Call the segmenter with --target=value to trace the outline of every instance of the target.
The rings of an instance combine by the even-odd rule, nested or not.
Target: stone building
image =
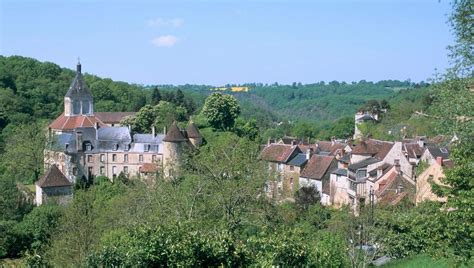
[[[150,171],[165,171],[165,176],[172,176],[172,167],[176,167],[183,147],[196,147],[202,144],[202,137],[195,125],[191,122],[187,130],[180,130],[176,123],[172,124],[166,133],[156,134],[153,128],[151,134],[133,133],[130,127],[120,126],[119,123],[123,117],[133,115],[133,113],[95,113],[93,97],[83,79],[80,64],[78,64],[76,75],[64,99],[64,112],[48,126],[48,143],[44,153],[45,170],[54,165],[58,167],[68,180],[74,183],[78,177],[92,180],[94,176],[102,175],[108,177],[112,180],[122,172],[131,176],[143,174],[150,175]],[[153,169],[150,164],[157,167]]]
[[[46,203],[50,203],[65,204],[71,200],[72,194],[72,184],[55,165],[51,165],[43,177],[35,183],[36,191],[36,195],[35,204],[39,206]]]

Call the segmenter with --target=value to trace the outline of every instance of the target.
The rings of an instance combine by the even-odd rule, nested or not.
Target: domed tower
[[[182,154],[182,149],[183,145],[187,140],[177,126],[176,122],[173,122],[168,131],[163,139],[163,168],[165,177],[172,177],[174,172],[179,165],[179,159],[181,152]]]
[[[64,116],[89,115],[93,115],[93,99],[92,95],[83,79],[81,71],[81,65],[79,61],[76,68],[76,75],[64,98]]]
[[[192,121],[191,121],[188,126],[187,131],[186,129],[187,135],[187,136],[189,139],[189,140],[194,147],[198,147],[201,145],[202,145],[203,138],[198,129],[194,124]]]

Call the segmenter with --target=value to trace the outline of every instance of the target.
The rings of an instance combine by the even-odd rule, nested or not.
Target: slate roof
[[[122,120],[123,119],[128,116],[135,116],[136,112],[94,112],[94,115],[98,118],[103,122],[107,124],[113,124],[120,123]]]
[[[366,113],[361,117],[356,120],[357,121],[359,122],[364,121],[368,121],[373,120],[371,121],[376,121],[374,117],[371,115]]]
[[[366,159],[350,165],[349,164],[348,169],[352,171],[356,171],[358,169],[366,167],[371,164],[373,164],[381,161],[381,160],[375,157],[371,157],[371,158]]]
[[[261,154],[261,159],[267,161],[285,163],[289,160],[289,158],[292,154],[298,147],[294,145],[280,144],[271,144],[266,146],[263,150]]]
[[[188,139],[189,138],[202,138],[202,136],[198,129],[194,124],[193,122],[190,122],[186,131]]]
[[[349,154],[345,154],[344,156],[339,159],[340,162],[348,164],[350,163],[350,156]]]
[[[386,174],[393,166],[393,165],[385,163],[381,166],[377,167],[378,168],[373,170],[369,172],[369,174],[371,177],[375,177],[377,174],[377,169],[382,168],[380,169],[382,169],[382,174]]]
[[[42,188],[55,187],[59,187],[72,186],[72,184],[63,174],[58,168],[56,165],[52,165],[47,171],[42,178],[36,182],[36,185],[40,186]]]
[[[301,173],[301,177],[305,178],[314,179],[322,179],[328,170],[331,165],[332,162],[335,158],[332,156],[326,156],[318,155],[314,154],[310,159],[305,167]]]
[[[63,113],[50,124],[49,128],[57,130],[73,130],[77,128],[90,127],[95,127],[95,123],[98,123],[99,127],[106,127],[108,126],[99,119],[99,118],[94,115],[83,115],[65,116]]]
[[[346,169],[339,168],[335,170],[330,174],[334,174],[343,176],[347,176],[347,169]]]
[[[436,159],[437,157],[441,157],[444,159],[448,159],[449,157],[449,150],[445,147],[439,147],[431,145],[427,147],[427,149],[432,156]]]
[[[408,144],[404,144],[405,150],[409,158],[420,158],[423,153],[424,149],[423,147],[419,146],[419,144],[417,143],[406,143]]]
[[[187,140],[183,135],[179,129],[176,122],[173,122],[173,123],[170,127],[163,140],[163,141],[168,142],[182,142]]]
[[[69,89],[66,94],[65,97],[85,99],[92,99],[93,97],[84,80],[81,71],[81,65],[82,64],[78,63],[76,71],[76,75],[69,88]]]
[[[98,139],[102,141],[131,141],[130,130],[126,127],[107,127],[103,128],[99,128],[98,131]]]
[[[306,164],[307,160],[306,158],[306,154],[304,153],[300,153],[293,157],[287,164],[289,165],[296,166],[300,167]]]
[[[383,141],[372,139],[368,139],[370,140],[363,140],[358,144],[354,147],[351,153],[354,154],[358,154],[375,156],[381,160],[383,160],[387,154],[388,154],[392,147],[393,147],[394,143],[390,142]]]

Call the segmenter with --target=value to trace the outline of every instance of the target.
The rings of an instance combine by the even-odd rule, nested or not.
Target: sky
[[[333,80],[350,82],[363,80],[374,81],[390,79],[425,81],[449,66],[446,47],[453,43],[453,38],[447,20],[450,10],[450,2],[442,0],[344,0],[307,1],[297,0],[280,1],[260,0],[206,0],[143,1],[73,0],[66,1],[52,0],[0,0],[0,54],[4,56],[19,55],[56,63],[63,67],[74,69],[79,56],[84,72],[131,83],[144,84],[196,84],[219,85],[252,82],[289,84],[293,82],[310,83]]]

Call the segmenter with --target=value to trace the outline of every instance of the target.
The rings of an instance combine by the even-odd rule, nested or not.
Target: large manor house
[[[64,112],[48,126],[48,143],[44,152],[45,174],[36,184],[36,203],[41,205],[47,198],[70,197],[71,186],[80,178],[90,181],[96,176],[105,176],[112,180],[121,173],[127,176],[142,176],[146,177],[161,172],[166,177],[172,176],[179,161],[179,157],[184,147],[196,147],[202,144],[202,136],[194,124],[190,122],[186,130],[180,130],[175,122],[163,133],[155,133],[154,129],[150,130],[152,134],[134,133],[129,126],[121,126],[120,121],[126,116],[133,116],[133,113],[113,112],[94,112],[94,104],[93,97],[84,80],[81,71],[81,64],[78,63],[75,77],[64,98]]]

